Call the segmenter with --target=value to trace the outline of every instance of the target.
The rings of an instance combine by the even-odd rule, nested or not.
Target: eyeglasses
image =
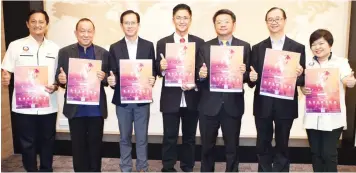
[[[136,22],[131,21],[133,22],[131,22],[127,21],[122,23],[126,26],[131,26],[129,25],[134,26],[138,23]]]
[[[282,21],[283,20],[285,19],[283,18],[278,18],[272,19],[274,18],[269,18],[265,21],[268,21],[266,22],[270,24],[274,22],[278,23]]]
[[[175,17],[176,20],[181,21],[184,20],[182,21],[187,21],[191,18],[187,17],[184,17],[179,16]]]

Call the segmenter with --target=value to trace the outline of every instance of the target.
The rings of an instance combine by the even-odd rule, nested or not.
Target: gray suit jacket
[[[94,49],[95,55],[96,60],[102,60],[102,66],[101,70],[106,73],[106,77],[104,79],[101,83],[100,90],[100,109],[101,113],[104,118],[107,118],[108,113],[107,112],[107,105],[106,96],[104,88],[104,86],[108,86],[107,79],[109,72],[108,62],[109,60],[109,52],[103,48],[96,45],[94,45]],[[77,43],[65,47],[59,50],[58,57],[58,66],[56,72],[55,78],[58,84],[59,84],[58,76],[60,72],[60,67],[62,67],[68,78],[69,57],[70,58],[79,58],[79,56],[78,43]],[[67,104],[67,90],[66,90],[64,96],[64,101],[63,114],[69,119],[73,118],[76,112],[77,105],[71,104]],[[59,85],[60,87],[65,88],[66,88],[65,85]]]

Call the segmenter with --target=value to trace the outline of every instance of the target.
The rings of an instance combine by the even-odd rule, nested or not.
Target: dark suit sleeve
[[[196,47],[195,62],[196,60],[195,69],[195,80],[198,81],[200,80],[199,75],[199,71],[201,66],[198,66],[199,61],[198,59],[199,55],[199,51],[201,47],[204,43],[204,40],[199,41],[199,39],[196,43]]]
[[[300,62],[299,62],[300,64],[303,68],[303,73],[297,78],[296,85],[299,86],[304,86],[305,84],[305,66],[306,68],[305,63],[306,59],[305,55],[306,57],[305,50],[305,46],[303,45],[300,46],[300,51],[299,51],[301,54],[300,58]]]
[[[198,53],[199,51],[196,61],[196,69],[198,70],[198,74],[200,69],[203,65],[203,63],[207,63],[205,61],[205,49],[207,49],[205,43],[204,45],[200,47]],[[199,79],[197,83],[198,88],[207,87],[209,87],[209,72],[210,70],[208,66],[207,65],[208,73],[207,78],[201,80],[199,77],[199,73],[198,75],[198,79]]]
[[[161,55],[160,57],[161,52],[163,54],[165,54],[165,52],[163,52],[163,46],[166,46],[163,43],[163,41],[158,41],[156,47],[156,61],[155,61],[157,73],[158,76],[163,77],[160,67]]]
[[[243,76],[243,83],[247,83],[251,80],[249,80],[250,67],[249,69],[251,54],[251,49],[250,44],[248,44],[244,46],[243,61],[243,62],[246,66],[246,71]]]
[[[108,51],[104,50],[103,49],[103,53],[102,57],[103,55],[102,64],[102,70],[105,74],[105,78],[100,82],[105,86],[109,86],[108,85],[107,79],[110,74],[109,64],[109,60],[110,56]]]
[[[58,63],[55,76],[55,80],[58,85],[59,86],[63,88],[66,88],[66,84],[61,84],[59,81],[58,77],[60,73],[60,68],[62,67],[65,72],[67,71],[65,65],[65,60],[67,56],[67,53],[62,50],[64,49],[60,49],[58,53]]]
[[[109,51],[109,70],[112,71],[115,76],[116,80],[117,81],[119,80],[119,68],[116,61],[116,58],[114,50],[113,45],[111,45]],[[110,87],[113,89],[115,89],[115,87]],[[119,82],[115,82],[117,83]]]
[[[150,56],[148,57],[152,58],[152,77],[153,75],[156,79],[157,73],[157,68],[155,60],[156,60],[155,55],[154,47],[153,43],[150,43]]]
[[[250,66],[251,66],[255,69],[257,73],[259,73],[257,68],[258,66],[258,49],[255,45],[254,47],[253,45],[250,58],[250,63],[248,67],[246,67],[249,71],[250,74],[251,70]],[[248,86],[251,88],[253,88],[256,84],[257,81],[253,82],[249,79],[248,82]],[[258,74],[258,78],[261,76],[262,75]],[[260,79],[258,79],[256,79],[258,80]]]

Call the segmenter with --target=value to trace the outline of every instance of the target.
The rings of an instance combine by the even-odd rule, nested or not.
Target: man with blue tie
[[[212,92],[210,90],[209,78],[210,56],[210,50],[212,45],[231,46],[243,46],[243,64],[239,67],[241,72],[243,75],[243,82],[245,83],[249,81],[249,75],[246,71],[246,64],[249,64],[250,51],[250,44],[234,37],[233,34],[236,24],[236,17],[234,13],[227,9],[222,9],[214,13],[213,20],[217,37],[207,42],[200,48],[198,60],[196,64],[197,68],[200,68],[199,73],[200,81],[199,88],[202,92],[199,105],[198,104],[199,118],[199,124],[201,136],[202,149],[201,168],[201,172],[213,172],[215,163],[214,156],[214,150],[218,134],[218,130],[221,125],[225,145],[226,165],[226,172],[238,172],[239,161],[238,150],[242,114],[244,114],[244,92],[240,93],[234,93]]]
[[[196,48],[195,53],[197,58],[198,49],[204,42],[204,40],[194,35],[188,34],[190,25],[192,20],[192,12],[189,6],[185,4],[178,4],[173,9],[173,21],[176,31],[172,34],[159,40],[157,43],[157,54],[156,65],[158,70],[158,75],[163,77],[160,105],[160,110],[163,115],[163,129],[162,158],[163,167],[161,171],[166,172],[176,171],[174,166],[178,158],[177,143],[178,138],[180,121],[182,121],[182,142],[180,156],[180,168],[185,172],[192,172],[195,161],[195,142],[198,119],[198,114],[197,107],[200,97],[200,93],[196,86],[189,87],[184,85],[181,87],[165,87],[165,71],[167,67],[167,62],[164,57],[166,52],[166,43],[183,43],[194,42]],[[198,69],[194,77],[198,78]]]
[[[132,159],[131,155],[132,145],[131,140],[132,136],[133,124],[136,138],[136,153],[137,157],[136,164],[136,171],[142,171],[147,172],[148,170],[147,154],[148,134],[149,108],[150,104],[122,104],[121,102],[119,78],[120,74],[120,59],[128,59],[132,60],[139,59],[147,59],[152,60],[152,72],[153,76],[150,77],[149,82],[153,87],[155,80],[156,72],[154,64],[155,59],[155,55],[153,43],[138,37],[138,31],[140,24],[140,17],[138,13],[131,10],[127,10],[121,14],[120,19],[121,27],[125,34],[124,38],[110,46],[110,75],[108,78],[109,85],[115,89],[112,103],[116,105],[116,112],[119,124],[120,138],[120,167],[122,172],[132,172]]]

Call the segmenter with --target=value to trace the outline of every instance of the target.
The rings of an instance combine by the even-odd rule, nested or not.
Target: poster
[[[299,65],[300,53],[291,52],[287,51],[276,50],[267,48],[266,50],[263,68],[260,89],[260,95],[268,96],[282,99],[293,100],[294,98],[297,77],[296,70]]]
[[[120,87],[121,103],[125,104],[130,103],[148,103],[152,102],[152,85],[149,84],[149,79],[152,75],[152,60],[120,60]]]
[[[76,58],[69,58],[69,68],[68,72],[67,91],[67,104],[91,105],[99,105],[100,95],[100,86],[101,82],[97,76],[97,72],[102,70],[101,69],[102,64],[101,60],[95,60]]]
[[[165,72],[165,86],[168,87],[182,87],[182,85],[186,85],[191,87],[196,85],[195,84],[195,44],[196,43],[193,42],[189,43],[167,43],[166,46],[166,58],[168,66]]]
[[[44,66],[15,66],[14,81],[15,92],[16,104],[16,109],[37,108],[46,108],[50,107],[50,98],[49,94],[46,90],[45,86],[49,85],[48,84],[48,68]]]
[[[243,75],[239,68],[243,63],[243,46],[211,46],[210,61],[210,91],[215,92],[242,92],[243,88]]]
[[[310,114],[314,114],[320,115],[334,113],[341,113],[340,101],[339,78],[339,72],[337,68],[319,68],[315,69],[306,69],[305,74],[305,87],[311,89],[311,94],[306,95],[306,113],[310,115]]]

